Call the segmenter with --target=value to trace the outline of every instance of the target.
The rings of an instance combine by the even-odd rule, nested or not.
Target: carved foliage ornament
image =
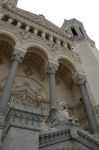
[[[21,63],[24,57],[25,53],[25,52],[17,50],[15,51],[14,52],[12,56],[12,61],[16,59],[19,63]]]
[[[48,73],[49,74],[55,74],[58,68],[58,65],[54,64],[50,62],[46,65],[46,70]]]
[[[78,84],[79,85],[84,84],[86,82],[86,78],[85,75],[77,73],[75,73],[73,77],[72,77],[74,81],[74,83]]]

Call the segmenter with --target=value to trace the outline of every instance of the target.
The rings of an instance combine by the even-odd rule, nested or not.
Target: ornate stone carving
[[[4,8],[11,8],[14,7],[12,8],[16,7],[18,0],[1,0],[1,2]]]
[[[51,62],[49,62],[45,67],[47,73],[50,74],[55,74],[58,68],[58,65],[54,64]]]
[[[61,102],[58,103],[58,110],[57,108],[56,112],[53,112],[48,121],[49,124],[51,128],[56,128],[54,127],[59,128],[63,128],[61,129],[66,128],[69,126],[72,126],[72,128],[79,127],[79,124],[78,119],[73,119],[70,117],[69,110],[67,107],[66,103],[61,101]]]
[[[33,71],[31,67],[32,66],[27,66],[24,70],[25,73],[29,76],[33,75]]]
[[[68,121],[70,117],[68,111],[67,112],[67,107],[65,103],[66,102],[59,102],[58,104],[58,108],[54,114],[52,114],[50,120],[47,121],[51,124],[51,128],[52,127],[62,126],[60,125],[64,126],[64,123],[65,125]]]
[[[80,73],[81,68],[80,64],[81,62],[79,61],[81,61],[78,55],[75,54],[72,50],[70,51],[67,50],[67,48],[63,48],[59,46],[56,45],[58,44],[54,44],[54,46],[51,45],[53,44],[49,42],[51,41],[43,40],[42,39],[42,38],[37,39],[35,35],[34,37],[34,34],[29,33],[26,35],[31,36],[29,38],[25,39],[23,38],[26,34],[26,31],[21,30],[23,29],[17,28],[12,26],[10,26],[10,23],[8,28],[11,28],[11,30],[12,30],[12,27],[13,27],[14,31],[14,34],[18,35],[20,38],[20,32],[21,32],[23,36],[22,35],[21,41],[19,41],[17,42],[24,43],[24,46],[27,46],[28,44],[28,48],[31,44],[32,43],[33,43],[34,38],[37,42],[35,43],[39,43],[41,46],[43,43],[44,47],[47,47],[47,44],[50,43],[51,47],[49,45],[49,52],[47,52],[49,59],[49,61],[52,60],[54,64],[59,58],[56,56],[60,55],[62,55],[59,57],[63,56],[67,56],[73,64],[75,66],[76,70],[78,69]],[[18,20],[22,19],[20,20],[23,21],[25,20],[22,18],[20,18],[20,16],[15,15],[17,14],[11,14],[11,12],[9,13],[6,9],[6,13],[10,14],[8,15],[13,15],[13,17],[18,19]],[[66,37],[62,37],[61,34],[59,35],[56,34],[55,36],[63,40],[66,40]],[[32,23],[27,19],[28,24],[31,26],[34,23],[30,24]],[[24,15],[23,12],[24,14],[25,12],[21,10],[19,11],[23,14],[21,15]],[[45,29],[44,27],[44,30],[43,28],[44,32],[46,32]],[[6,29],[8,25],[7,23],[6,27]],[[30,12],[28,15],[30,15],[31,17]],[[13,32],[11,31],[9,31],[11,32]],[[79,70],[78,68],[79,66]],[[27,14],[27,11],[26,13]],[[50,33],[50,30],[49,31]],[[71,43],[72,45],[72,42]],[[29,44],[30,42],[30,45]],[[56,54],[57,52],[57,55]]]
[[[85,75],[77,73],[75,73],[73,77],[72,77],[74,81],[74,83],[78,84],[79,85],[84,84],[86,82],[86,78]]]
[[[19,63],[21,63],[24,57],[25,53],[25,52],[19,50],[15,50],[12,56],[12,61],[16,59]]]
[[[59,102],[59,105],[58,112],[57,116],[60,121],[65,121],[69,119],[70,117],[68,111],[68,109],[65,102]]]

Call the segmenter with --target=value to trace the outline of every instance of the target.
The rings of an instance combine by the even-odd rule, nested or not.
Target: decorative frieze
[[[39,110],[34,111],[33,109],[31,112],[29,108],[29,111],[20,109],[16,108],[16,109],[12,107],[12,108],[10,107],[6,113],[5,120],[4,119],[4,124],[5,128],[4,128],[2,136],[2,140],[4,140],[5,136],[11,127],[13,127],[25,129],[39,131],[42,129],[40,128],[42,123],[43,123],[43,117],[44,117]]]

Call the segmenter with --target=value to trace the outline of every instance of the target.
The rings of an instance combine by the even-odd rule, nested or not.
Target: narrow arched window
[[[38,30],[37,35],[41,37],[42,35],[42,31],[40,30]]]
[[[78,35],[75,29],[75,28],[72,27],[71,30],[74,36],[77,36]]]

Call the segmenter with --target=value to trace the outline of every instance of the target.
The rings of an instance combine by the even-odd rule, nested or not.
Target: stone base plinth
[[[38,150],[39,140],[39,133],[43,118],[40,111],[38,109],[36,110],[27,109],[27,107],[23,109],[23,107],[14,107],[10,108],[9,109],[6,114],[4,122],[4,127],[1,139],[1,149],[4,150]]]
[[[38,132],[26,129],[19,128],[13,127],[11,127],[8,132],[6,136],[3,141],[2,146],[2,150],[38,150],[38,142],[39,144],[38,139]]]

